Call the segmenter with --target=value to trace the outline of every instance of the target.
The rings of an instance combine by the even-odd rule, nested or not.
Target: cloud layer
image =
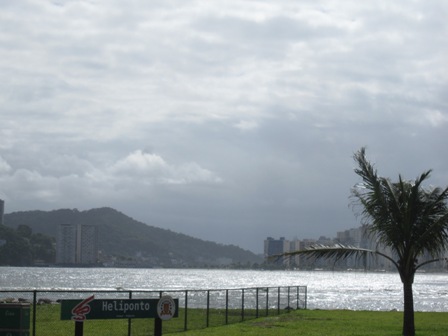
[[[222,3],[198,1],[51,1],[29,1],[0,3],[0,198],[6,199],[6,211],[111,206],[149,224],[224,243],[231,243],[260,252],[265,236],[309,238],[334,233],[359,225],[349,206],[350,187],[358,181],[353,171],[352,154],[362,146],[368,146],[367,153],[384,175],[413,178],[426,169],[434,168],[432,183],[447,186],[448,176],[446,152],[448,116],[448,48],[446,42],[448,5],[439,1],[388,2],[330,1],[227,1]]]

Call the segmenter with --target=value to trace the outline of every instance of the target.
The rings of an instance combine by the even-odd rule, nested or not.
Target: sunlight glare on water
[[[401,283],[398,274],[382,272],[375,273],[365,272],[296,271],[209,270],[191,269],[135,269],[113,268],[33,268],[1,267],[0,272],[0,290],[28,289],[52,289],[69,290],[73,289],[104,290],[126,289],[133,290],[182,290],[205,289],[222,289],[287,286],[308,286],[308,309],[340,309],[363,310],[402,310],[403,303]],[[416,275],[414,286],[415,311],[448,311],[448,274],[421,273]]]

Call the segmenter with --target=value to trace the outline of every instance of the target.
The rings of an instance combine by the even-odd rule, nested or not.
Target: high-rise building
[[[283,237],[281,237],[278,240],[271,237],[269,237],[265,240],[264,245],[264,247],[265,257],[269,257],[287,252],[289,245],[288,247],[289,242]]]
[[[3,225],[4,223],[4,200],[0,199],[0,225]]]
[[[77,234],[76,225],[70,224],[60,224],[58,228],[58,232],[56,246],[56,264],[76,264],[77,238]]]
[[[339,232],[337,232],[337,240],[338,242],[343,244],[357,247],[361,247],[362,240],[363,236],[363,228],[361,227],[359,228],[354,228],[347,230]]]
[[[60,224],[58,230],[56,250],[56,263],[61,264],[96,264],[98,255],[97,232],[97,227],[93,225],[71,224]]]
[[[78,228],[78,257],[79,263],[84,264],[93,264],[97,263],[98,257],[98,250],[97,243],[98,239],[97,232],[97,227],[93,225],[79,225]]]
[[[278,240],[271,237],[268,237],[264,242],[264,255],[266,261],[278,264],[286,264],[290,258],[282,257],[274,257],[290,251],[290,242],[283,237],[281,237]]]

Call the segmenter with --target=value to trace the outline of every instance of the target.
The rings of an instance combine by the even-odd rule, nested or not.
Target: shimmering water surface
[[[398,274],[394,273],[305,271],[264,271],[173,269],[127,269],[105,268],[30,268],[0,267],[0,290],[10,290],[57,289],[61,290],[82,289],[133,289],[163,290],[184,289],[224,289],[258,287],[295,286],[308,286],[308,308],[313,309],[388,310],[402,310],[403,302],[402,286]],[[448,311],[448,274],[420,273],[416,275],[414,286],[415,311]]]

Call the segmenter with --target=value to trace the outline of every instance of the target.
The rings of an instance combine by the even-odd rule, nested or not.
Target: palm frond
[[[401,178],[398,183],[392,183],[388,178],[380,177],[372,164],[365,158],[365,148],[361,148],[359,152],[355,153],[354,158],[358,165],[354,172],[362,178],[362,183],[359,183],[352,188],[352,194],[357,202],[361,205],[363,210],[361,214],[365,223],[368,223],[368,234],[375,237],[383,246],[391,247],[399,255],[403,255],[405,248],[401,245],[403,233],[401,229],[397,224],[402,222],[401,205],[400,198],[403,193],[405,186]]]
[[[340,244],[329,246],[318,244],[309,247],[305,249],[291,252],[284,253],[280,255],[274,256],[278,258],[295,256],[302,255],[309,259],[319,260],[320,259],[329,259],[334,261],[335,263],[340,260],[345,260],[351,257],[354,257],[358,259],[362,258],[368,255],[376,256],[381,256],[389,260],[398,268],[397,262],[389,256],[383,253],[378,251]]]
[[[440,262],[441,261],[446,263],[447,261],[448,263],[448,257],[441,257],[443,258],[439,258],[431,260],[426,261],[416,266],[415,270],[417,270],[422,267],[428,264],[436,262]]]
[[[317,244],[309,247],[303,250],[296,251],[292,252],[288,252],[281,255],[287,257],[302,255],[309,259],[319,260],[320,259],[328,259],[332,260],[336,263],[340,260],[345,260],[352,257],[359,259],[368,255],[375,255],[376,251],[361,248],[353,246],[338,244],[331,246]]]

